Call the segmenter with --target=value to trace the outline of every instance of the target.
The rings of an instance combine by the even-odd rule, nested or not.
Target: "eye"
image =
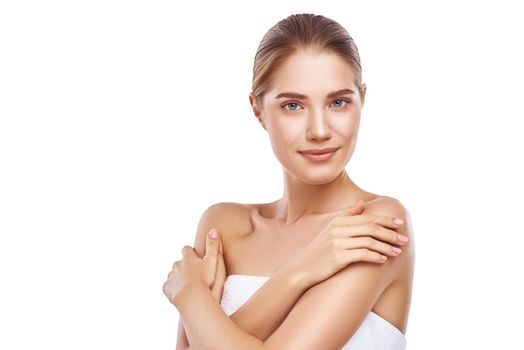
[[[291,111],[295,111],[297,110],[296,108],[298,107],[298,103],[294,102],[291,102],[287,103],[281,106],[286,109]],[[293,108],[289,109],[285,108],[285,107],[289,105],[289,106],[293,106]]]
[[[337,99],[333,102],[342,101],[346,102],[346,104],[350,104],[351,102],[351,100],[343,98],[338,98],[340,99]],[[341,107],[343,106],[339,105],[337,106]]]

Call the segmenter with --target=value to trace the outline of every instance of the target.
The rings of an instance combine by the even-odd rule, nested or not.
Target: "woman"
[[[194,250],[188,246],[183,247],[183,259],[174,263],[162,290],[180,312],[177,349],[374,349],[404,349],[413,277],[415,250],[409,213],[397,199],[364,191],[351,180],[344,169],[355,148],[366,88],[361,79],[361,66],[357,48],[348,33],[336,22],[320,15],[298,14],[284,19],[271,28],[262,41],[255,57],[252,92],[249,97],[255,116],[269,135],[274,153],[284,168],[284,195],[273,203],[255,204],[217,203],[207,208],[199,222]],[[218,232],[218,239],[209,236]]]

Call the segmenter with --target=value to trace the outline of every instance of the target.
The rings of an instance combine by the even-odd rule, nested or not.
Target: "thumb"
[[[357,215],[361,214],[364,210],[365,209],[364,202],[361,198],[358,202],[351,207],[347,209],[344,211],[344,215]]]
[[[205,255],[203,259],[204,261],[208,261],[211,260],[211,262],[215,262],[216,264],[216,260],[218,256],[219,250],[219,244],[218,233],[216,229],[212,228],[208,233],[206,236],[206,248]]]

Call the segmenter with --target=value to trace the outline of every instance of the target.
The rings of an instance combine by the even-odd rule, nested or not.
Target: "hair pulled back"
[[[352,38],[344,28],[337,22],[324,16],[306,13],[291,15],[275,24],[264,36],[260,43],[255,56],[253,69],[252,90],[251,94],[255,97],[257,103],[261,105],[264,94],[270,83],[271,73],[290,56],[302,49],[311,49],[317,52],[327,51],[336,53],[351,66],[355,77],[355,83],[361,95],[362,71],[358,50]]]

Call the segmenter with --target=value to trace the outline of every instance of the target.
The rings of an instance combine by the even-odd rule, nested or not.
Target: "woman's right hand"
[[[351,263],[362,261],[377,263],[384,263],[387,259],[387,255],[394,257],[401,253],[394,250],[394,245],[401,245],[405,244],[399,237],[405,237],[407,243],[407,237],[402,235],[391,229],[400,227],[403,223],[399,224],[394,223],[392,217],[369,214],[361,214],[364,210],[364,204],[361,199],[357,204],[331,219],[328,224],[291,262],[294,271],[300,273],[310,286],[323,281]]]

